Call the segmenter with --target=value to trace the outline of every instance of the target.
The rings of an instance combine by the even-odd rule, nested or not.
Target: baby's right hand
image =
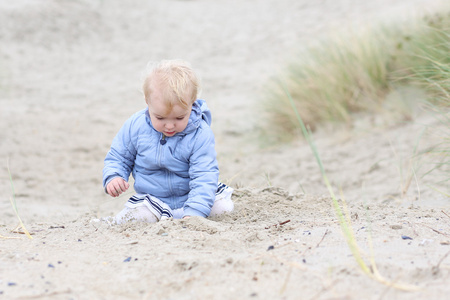
[[[113,197],[117,197],[122,193],[126,191],[129,187],[129,184],[124,179],[120,177],[116,177],[109,182],[106,188],[107,193],[111,196]]]

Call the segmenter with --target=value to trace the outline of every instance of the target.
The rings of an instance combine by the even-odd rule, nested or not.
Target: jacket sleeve
[[[106,190],[106,186],[114,177],[120,177],[127,181],[133,168],[136,154],[136,148],[134,145],[132,138],[133,117],[127,120],[113,140],[110,150],[108,152],[104,161],[103,176],[103,186]]]
[[[199,131],[195,140],[192,153],[190,159],[189,173],[190,179],[190,190],[188,198],[184,206],[184,216],[200,216],[205,217],[209,216],[210,212],[215,200],[215,194],[217,190],[219,174],[218,164],[216,159],[215,142],[212,130],[208,127],[202,127]]]

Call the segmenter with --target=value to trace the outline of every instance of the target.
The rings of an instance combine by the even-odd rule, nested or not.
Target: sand
[[[265,122],[261,107],[268,79],[282,70],[300,49],[336,33],[379,23],[393,22],[442,7],[444,1],[406,0],[275,1],[176,0],[158,1],[17,0],[0,2],[0,299],[446,299],[450,289],[450,201],[435,188],[449,188],[438,184],[446,175],[443,169],[424,175],[436,157],[415,154],[439,142],[439,131],[444,129],[437,119],[421,110],[414,111],[412,121],[402,122],[396,116],[386,115],[376,120],[362,115],[352,128],[321,128],[313,135],[328,176],[339,198],[345,198],[356,240],[367,265],[373,260],[384,279],[403,288],[389,286],[365,274],[356,261],[345,239],[331,200],[309,146],[300,138],[289,144],[266,146],[258,134]],[[190,61],[203,79],[202,97],[211,108],[222,180],[235,188],[235,211],[230,215],[206,219],[171,220],[153,224],[128,224],[119,226],[91,223],[91,219],[113,215],[120,210],[132,191],[116,199],[107,196],[100,185],[103,160],[114,136],[127,118],[145,105],[141,91],[141,79],[147,62],[178,57]],[[9,163],[19,215],[34,239],[13,231],[19,223],[9,200],[12,194],[7,167]],[[420,94],[406,96],[420,98]]]

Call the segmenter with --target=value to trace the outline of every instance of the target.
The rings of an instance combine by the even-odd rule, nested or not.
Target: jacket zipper
[[[161,168],[161,158],[163,150],[162,151],[162,146],[166,144],[167,140],[165,138],[167,137],[163,134],[162,133],[162,138],[160,140],[160,145],[158,146],[157,159],[158,164]]]
[[[159,148],[158,163],[161,168],[161,158],[163,150],[162,148],[167,142],[166,137],[163,133],[162,136],[160,140],[160,146],[157,148]],[[170,173],[166,170],[165,174],[167,183],[168,183],[168,188],[170,189],[171,193],[173,193],[171,180]]]
[[[161,145],[165,145],[167,142],[166,137],[163,133],[162,135],[162,139],[161,137],[160,143]]]

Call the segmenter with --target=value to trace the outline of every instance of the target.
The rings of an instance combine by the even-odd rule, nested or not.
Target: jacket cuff
[[[197,216],[206,218],[209,215],[206,215],[203,213],[197,210],[193,209],[189,207],[188,207],[184,209],[184,212],[183,217],[188,216]]]

